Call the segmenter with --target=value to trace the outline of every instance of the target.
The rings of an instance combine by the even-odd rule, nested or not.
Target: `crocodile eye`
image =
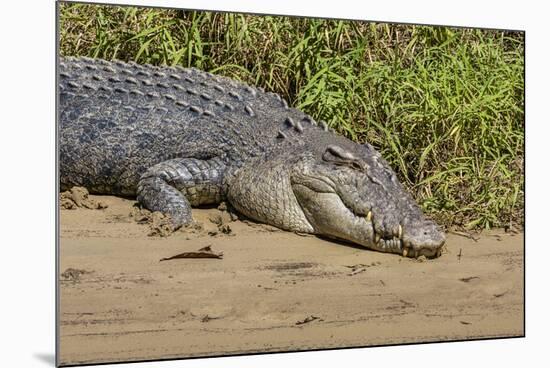
[[[366,165],[358,158],[350,152],[339,146],[333,145],[328,146],[323,154],[322,159],[327,162],[342,166],[347,166],[359,170],[366,170]]]

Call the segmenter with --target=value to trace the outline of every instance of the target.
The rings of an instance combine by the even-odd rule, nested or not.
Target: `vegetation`
[[[76,4],[62,4],[60,8],[60,55],[130,60],[142,63],[191,66],[241,80],[281,94],[294,106],[302,109],[318,120],[325,120],[337,131],[358,142],[368,141],[381,151],[426,212],[444,225],[475,229],[523,224],[524,190],[524,35],[518,32],[370,23],[364,22],[234,14]]]

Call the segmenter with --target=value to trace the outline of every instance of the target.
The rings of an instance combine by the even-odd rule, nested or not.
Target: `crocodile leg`
[[[162,162],[150,168],[141,176],[138,186],[137,199],[144,207],[152,211],[159,211],[170,216],[175,229],[192,222],[191,206],[219,203],[222,199],[222,179],[225,168],[225,164],[218,158],[203,160],[192,158],[178,158]]]

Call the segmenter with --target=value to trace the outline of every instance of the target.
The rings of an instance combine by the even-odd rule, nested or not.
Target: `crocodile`
[[[314,234],[324,238],[335,239],[373,250],[398,254],[409,257],[439,257],[445,240],[445,234],[434,221],[426,217],[381,154],[369,143],[359,144],[339,135],[323,121],[317,122],[310,115],[290,106],[279,94],[194,68],[142,65],[134,62],[112,61],[82,57],[62,57],[58,63],[58,103],[59,179],[61,191],[76,186],[86,187],[91,193],[134,197],[145,208],[167,214],[174,230],[193,221],[191,208],[226,201],[238,212],[248,218],[292,232]]]

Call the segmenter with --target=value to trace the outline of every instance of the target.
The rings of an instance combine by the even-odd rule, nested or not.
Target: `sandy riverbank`
[[[210,220],[224,214],[216,209],[193,210],[195,219],[204,225],[202,229],[179,231],[167,237],[150,237],[148,224],[138,224],[130,215],[134,201],[109,196],[93,197],[109,206],[104,209],[61,210],[60,274],[60,312],[61,336],[60,361],[64,364],[87,363],[309,349],[523,335],[523,234],[509,234],[499,231],[484,232],[477,241],[449,233],[443,257],[422,262],[394,255],[378,253],[309,236],[301,236],[265,226],[237,221],[223,223],[231,229],[222,229]],[[208,246],[215,252],[223,252],[223,259],[180,259],[158,262],[162,258]]]

